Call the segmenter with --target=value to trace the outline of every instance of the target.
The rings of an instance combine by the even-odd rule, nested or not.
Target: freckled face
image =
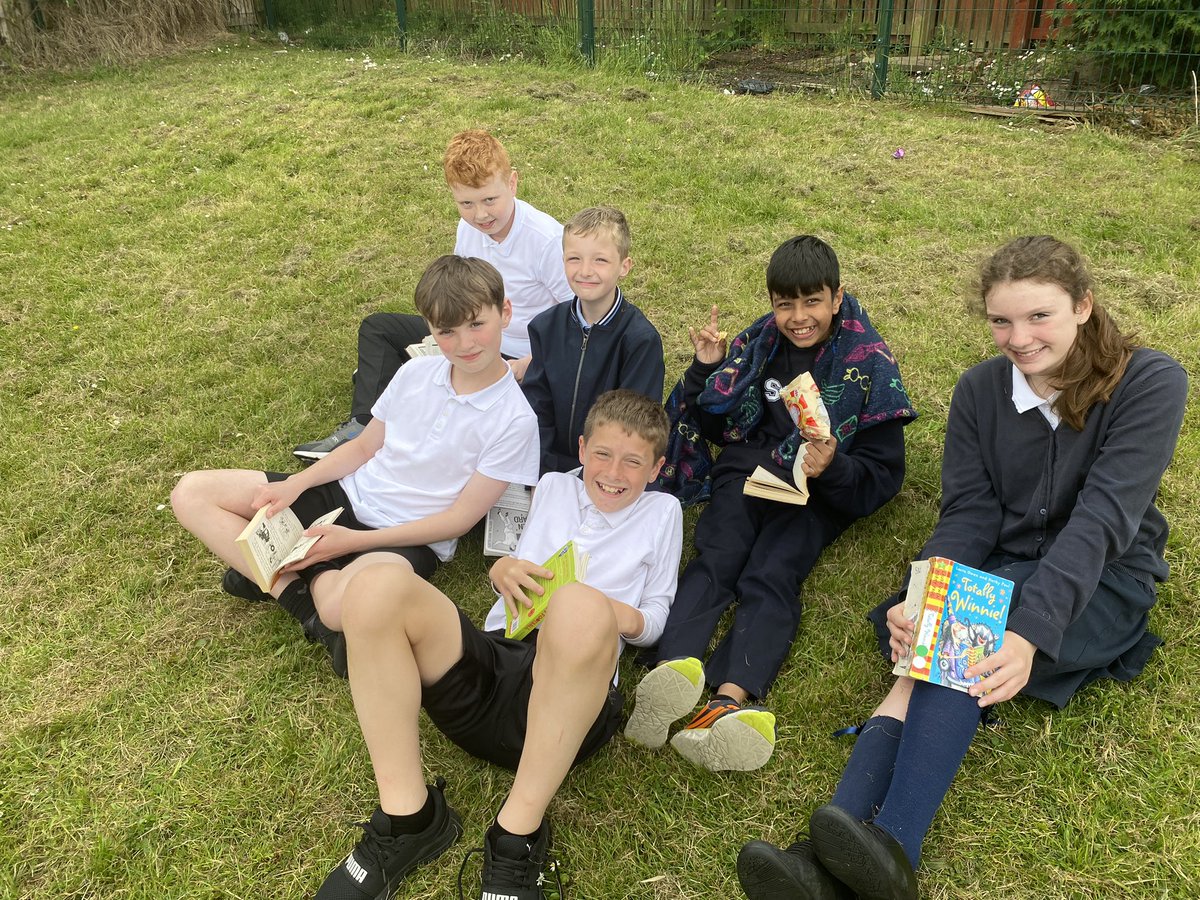
[[[796,297],[771,296],[777,329],[797,348],[811,348],[823,342],[830,334],[834,317],[840,309],[842,298],[842,288],[838,288],[836,292],[826,286],[818,292]]]
[[[506,176],[496,171],[484,184],[477,187],[455,184],[449,186],[461,218],[470,225],[498,242],[503,241],[511,231],[515,210],[517,175],[515,169]]]
[[[1026,280],[1002,283],[994,286],[985,299],[986,317],[996,346],[1024,374],[1032,389],[1040,396],[1045,397],[1054,392],[1049,380],[1060,368],[1074,344],[1080,327],[1091,317],[1092,297],[1088,292],[1077,305],[1068,293],[1057,285]]]
[[[595,427],[588,441],[581,437],[579,441],[579,459],[583,466],[583,478],[587,494],[594,505],[603,512],[614,512],[630,506],[657,476],[664,459],[653,455],[653,449],[647,440],[627,432],[618,424],[608,423]]]

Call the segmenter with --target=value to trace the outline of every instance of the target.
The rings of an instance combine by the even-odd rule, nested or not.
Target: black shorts
[[[472,755],[511,770],[517,769],[524,745],[537,631],[524,641],[508,639],[499,634],[479,631],[460,610],[463,645],[463,656],[438,682],[422,689],[422,704],[434,725],[455,744]],[[612,684],[601,710],[584,739],[572,765],[579,765],[604,746],[615,735],[620,723],[624,698]]]
[[[305,528],[318,518],[339,507],[344,507],[335,524],[355,530],[376,530],[372,527],[361,522],[354,515],[351,502],[339,482],[335,481],[304,490],[290,507]],[[309,585],[321,572],[341,570],[365,553],[379,552],[396,554],[408,560],[419,577],[427,579],[436,571],[439,561],[435,553],[427,545],[408,547],[380,547],[358,553],[350,554],[314,564],[300,570],[296,574]],[[268,482],[279,482],[288,479],[288,474],[273,472],[264,472]]]

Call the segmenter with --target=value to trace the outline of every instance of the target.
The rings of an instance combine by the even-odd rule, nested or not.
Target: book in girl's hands
[[[550,601],[556,590],[563,585],[581,580],[586,577],[588,554],[577,551],[571,540],[544,562],[543,567],[553,572],[552,578],[532,577],[545,590],[541,596],[528,592],[533,604],[530,608],[518,601],[518,614],[515,619],[505,603],[506,615],[505,636],[519,640],[529,634],[544,618]]]
[[[912,563],[910,581],[904,604],[904,615],[917,625],[911,652],[902,656],[893,669],[893,673],[964,691],[981,678],[966,678],[963,673],[966,669],[996,652],[1001,646],[1014,585],[1012,581],[941,557]]]
[[[251,575],[261,590],[268,592],[283,568],[304,558],[321,536],[304,537],[305,528],[290,508],[285,508],[270,518],[266,516],[267,506],[262,506],[235,540],[247,563]],[[312,522],[312,526],[332,524],[344,509],[339,507]]]

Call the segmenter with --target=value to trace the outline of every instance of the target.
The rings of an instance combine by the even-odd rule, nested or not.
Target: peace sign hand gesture
[[[689,337],[693,344],[697,361],[710,365],[723,361],[727,352],[726,332],[718,330],[718,307],[714,304],[711,308],[709,322],[698,331],[689,326],[688,331]]]

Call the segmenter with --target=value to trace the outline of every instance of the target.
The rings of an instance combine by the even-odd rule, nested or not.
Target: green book
[[[545,590],[541,596],[533,595],[533,606],[527,607],[518,601],[518,613],[515,620],[506,603],[506,637],[520,640],[525,637],[544,619],[550,600],[559,587],[580,580],[586,576],[587,553],[577,554],[573,541],[569,541],[542,564],[554,574],[549,578],[532,577]]]

